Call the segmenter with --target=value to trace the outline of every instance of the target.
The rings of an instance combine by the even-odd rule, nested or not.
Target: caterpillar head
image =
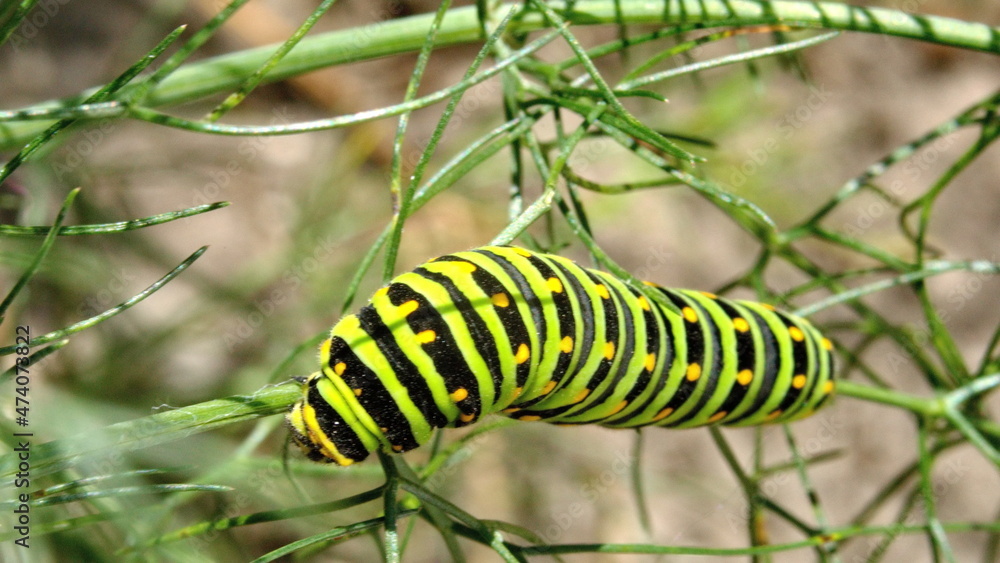
[[[303,387],[303,398],[296,402],[286,416],[292,439],[310,460],[347,466],[366,458],[370,451],[361,441],[356,433],[330,403],[320,388],[329,387],[329,382],[323,373],[317,372],[310,376]]]

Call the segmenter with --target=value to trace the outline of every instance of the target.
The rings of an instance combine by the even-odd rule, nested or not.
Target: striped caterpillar
[[[725,299],[705,292],[650,286],[681,312],[668,309],[608,273],[584,268],[565,258],[512,247],[485,247],[439,257],[391,280],[357,314],[342,317],[320,349],[321,370],[303,382],[303,396],[286,416],[294,439],[310,459],[346,465],[365,459],[371,451],[404,452],[424,444],[435,428],[466,426],[494,412],[521,420],[625,428],[658,426],[682,428],[715,424],[741,426],[792,421],[810,415],[826,401],[834,389],[831,343],[805,320],[760,303]]]

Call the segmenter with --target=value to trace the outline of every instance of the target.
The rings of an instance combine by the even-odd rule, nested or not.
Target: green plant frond
[[[76,493],[45,496],[36,500],[32,504],[36,507],[50,506],[59,504],[89,500],[106,497],[118,498],[135,495],[164,494],[186,491],[213,492],[225,492],[232,491],[231,487],[215,485],[173,484],[155,485],[128,487],[121,487],[104,490],[99,490]]]
[[[62,226],[56,231],[56,236],[73,236],[118,233],[149,227],[208,212],[228,206],[230,202],[218,202],[216,203],[197,206],[179,211],[169,212],[142,218],[112,223],[91,225],[72,225]],[[51,227],[37,227],[0,224],[0,237],[33,237],[46,236],[52,231]]]
[[[544,5],[549,12],[576,24],[595,25],[612,22],[635,24],[734,25],[784,25],[886,34],[976,50],[997,51],[1000,32],[987,25],[879,8],[862,8],[831,2],[806,3],[790,1],[704,0],[668,0],[665,4],[629,2],[620,13],[608,1],[573,1],[571,11],[558,2]],[[282,80],[318,68],[419,50],[434,19],[430,14],[382,23],[374,29],[357,29],[328,33],[304,39],[267,72],[266,81]],[[168,63],[169,76],[155,80],[158,86],[142,98],[152,106],[171,105],[238,88],[274,56],[275,46],[265,46],[177,68],[174,61]],[[434,46],[439,47],[480,40],[480,21],[475,7],[452,8],[440,26]],[[36,125],[25,124],[8,128],[0,146],[9,147],[32,137],[40,131]],[[544,28],[546,22],[529,10],[516,19],[516,32],[524,33]],[[220,26],[243,2],[233,1],[206,30]],[[192,39],[185,47],[185,56],[202,44]],[[516,4],[504,4],[496,12],[518,10]],[[153,119],[156,113],[142,112],[142,116]],[[201,42],[212,35],[208,32]]]
[[[345,526],[333,528],[326,532],[319,534],[290,543],[261,557],[254,559],[251,563],[264,563],[276,560],[282,557],[310,547],[319,544],[324,548],[374,530],[382,526],[383,521],[380,517]],[[400,513],[403,518],[415,515],[417,510],[405,510]]]
[[[842,175],[827,189],[829,170],[811,172],[816,185],[798,194],[763,174],[744,185],[724,178],[735,131],[769,103],[771,71],[808,76],[804,63],[840,49],[860,32],[1000,55],[1000,29],[987,24],[835,2],[718,0],[477,2],[467,7],[441,2],[433,13],[393,14],[385,21],[313,34],[337,13],[331,0],[305,10],[281,42],[202,59],[248,2],[233,0],[188,37],[181,26],[147,41],[157,44],[107,84],[66,98],[0,111],[0,145],[13,153],[0,170],[0,183],[15,178],[42,196],[27,209],[17,185],[0,191],[0,210],[15,218],[0,226],[0,240],[21,246],[0,252],[11,285],[0,304],[0,321],[32,314],[32,339],[0,343],[0,354],[16,363],[0,375],[0,386],[27,395],[29,381],[67,404],[66,421],[120,400],[132,410],[117,420],[99,416],[100,430],[69,429],[48,442],[32,440],[30,500],[5,495],[0,508],[31,507],[33,541],[87,556],[136,560],[204,560],[235,555],[256,561],[374,553],[393,563],[423,556],[465,561],[482,552],[509,563],[566,556],[679,555],[768,559],[778,554],[836,562],[864,543],[867,560],[878,561],[902,538],[920,537],[933,560],[962,561],[968,537],[981,537],[985,561],[1000,551],[1000,517],[975,522],[956,514],[941,490],[950,459],[966,455],[992,470],[1000,470],[1000,428],[994,409],[1000,383],[1000,322],[970,339],[956,321],[971,283],[981,288],[1000,279],[1000,256],[955,249],[937,227],[960,193],[961,180],[995,157],[1000,97],[995,91]],[[893,414],[912,435],[883,437],[906,445],[898,465],[873,478],[854,508],[839,507],[823,475],[833,463],[853,462],[852,437],[821,438],[829,419],[736,435],[713,428],[701,440],[722,461],[737,507],[732,547],[693,545],[656,527],[663,508],[656,495],[689,475],[663,475],[651,429],[637,435],[621,476],[633,543],[559,541],[533,526],[484,516],[469,498],[484,479],[482,458],[507,479],[495,495],[554,522],[563,515],[543,503],[566,482],[587,498],[589,465],[562,456],[591,454],[585,444],[543,443],[491,451],[498,428],[518,424],[503,416],[419,438],[426,446],[404,458],[376,449],[379,461],[349,468],[308,463],[290,448],[286,427],[308,434],[280,417],[295,403],[314,406],[295,374],[330,372],[316,363],[315,348],[330,345],[331,301],[342,298],[343,312],[357,311],[358,297],[453,239],[582,254],[664,309],[680,315],[682,309],[621,266],[650,256],[624,256],[610,241],[663,225],[686,238],[664,241],[672,249],[738,236],[718,293],[749,293],[808,319],[831,340],[810,340],[814,362],[822,341],[839,359],[834,411],[839,417],[859,406]],[[294,147],[286,154],[328,167],[316,186],[267,186],[287,204],[238,219],[248,245],[273,244],[248,264],[212,263],[221,273],[190,272],[185,296],[140,320],[130,315],[105,323],[163,288],[204,255],[205,245],[178,264],[167,251],[204,234],[177,222],[230,204],[199,192],[167,207],[155,206],[135,189],[90,201],[90,192],[115,182],[94,173],[73,210],[83,224],[65,225],[80,188],[65,193],[45,186],[47,154],[69,132],[104,120],[204,142],[270,142],[271,137],[323,132],[339,142],[311,154]],[[404,54],[399,97],[360,111],[281,124],[260,124],[253,105],[274,102],[260,87],[322,69]],[[90,313],[58,318],[92,291],[74,277],[87,262],[76,253],[118,266],[134,255],[150,259],[163,277],[128,299],[109,295]],[[206,370],[221,377],[206,383],[184,373],[225,330],[218,317],[235,318],[248,333]],[[0,460],[0,477],[11,483],[23,469],[16,418],[5,406],[0,424],[8,433]],[[335,136],[335,130],[395,118],[390,151],[372,157],[374,140]],[[45,3],[25,0],[0,7],[0,43],[9,42]],[[714,98],[747,96],[755,85],[762,94],[719,117],[700,115]],[[678,212],[662,222],[629,198],[669,199]],[[482,228],[477,213],[506,204],[507,222]],[[881,232],[849,221],[871,205],[879,210]],[[686,266],[656,255],[637,276]],[[329,232],[340,247],[335,256],[308,253]],[[382,166],[381,192],[372,189],[360,162]],[[694,108],[674,109],[692,81],[701,89]],[[715,75],[743,72],[739,89],[718,87]],[[353,211],[368,196],[382,204],[374,218]],[[228,189],[249,191],[254,182],[231,172]],[[921,172],[906,191],[896,184],[916,164]],[[66,237],[100,234],[92,249]],[[232,192],[234,210],[259,195]],[[771,150],[771,169],[784,168],[786,155]],[[716,373],[738,374],[723,353]],[[156,404],[188,404],[143,417]],[[153,381],[146,372],[178,374],[168,382]],[[809,164],[806,143],[789,154]],[[996,238],[995,224],[981,227],[983,240]],[[123,203],[140,211],[121,215],[114,204]],[[460,59],[460,72],[435,74]],[[17,540],[18,532],[5,528],[0,540]],[[37,295],[59,297],[41,307]]]
[[[46,236],[31,263],[8,293],[0,304],[0,322],[1,324],[8,309],[38,270],[46,256],[54,245],[57,235],[68,212],[80,190],[78,188],[70,191],[65,200],[56,218],[53,226]],[[4,354],[0,350],[0,355]]]
[[[731,64],[746,62],[773,57],[779,54],[790,53],[829,41],[839,36],[841,32],[832,32],[802,40],[717,58],[702,62],[686,65],[673,69],[644,76],[638,76],[619,84],[617,88],[630,89],[643,87],[675,77],[698,72]]]
[[[62,329],[48,333],[30,340],[27,345],[33,347],[65,339],[69,336],[96,325],[112,317],[121,313],[142,301],[169,283],[177,276],[186,269],[206,251],[208,247],[202,247],[190,256],[170,272],[133,297],[118,305],[99,314]],[[8,355],[14,353],[17,346],[0,347],[0,355]],[[54,239],[59,230],[60,225],[56,224],[48,236]]]
[[[383,488],[379,487],[369,491],[334,501],[297,507],[290,509],[266,511],[191,525],[149,540],[143,545],[132,548],[126,551],[137,551],[160,544],[183,540],[201,535],[241,526],[245,526],[288,519],[329,513],[347,509],[378,499],[382,496]]]
[[[184,27],[180,27],[169,34],[142,58],[108,84],[98,89],[83,101],[83,105],[103,102],[125,87],[160,56],[184,31]],[[21,164],[42,147],[47,144],[59,133],[74,123],[77,118],[63,118],[41,131],[32,139],[12,158],[0,168],[0,183],[4,182]]]
[[[269,72],[300,42],[315,24],[332,6],[337,0],[324,0],[310,15],[296,31],[250,76],[245,81],[236,91],[232,93],[209,113],[206,117],[206,121],[216,121],[239,104],[258,86],[263,82]]]
[[[88,434],[43,444],[33,453],[33,464],[34,474],[40,476],[69,467],[81,456],[92,455],[108,449],[123,452],[169,442],[227,425],[255,418],[284,412],[301,394],[300,387],[292,382],[265,388],[251,395],[234,396],[155,414],[145,418],[121,423],[107,427],[100,434]],[[0,457],[0,475],[11,477],[17,472],[18,462],[16,453]]]

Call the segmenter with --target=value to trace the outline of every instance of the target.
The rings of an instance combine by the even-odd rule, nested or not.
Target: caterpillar
[[[426,442],[435,428],[466,426],[491,413],[501,413],[519,420],[625,428],[656,426],[683,428],[715,424],[739,426],[785,422],[809,416],[829,398],[834,389],[832,345],[806,320],[761,303],[725,299],[706,292],[650,286],[644,293],[607,273],[584,268],[569,259],[510,246],[492,246],[441,256],[391,280],[356,314],[343,316],[320,347],[321,370],[303,381],[303,395],[286,416],[293,440],[311,460],[348,465],[365,459],[371,451],[406,452]],[[657,291],[676,311],[643,294]]]

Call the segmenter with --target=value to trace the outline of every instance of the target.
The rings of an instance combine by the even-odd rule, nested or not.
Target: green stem
[[[169,442],[238,422],[286,412],[293,402],[302,396],[301,384],[287,383],[281,385],[265,387],[250,395],[230,396],[111,425],[97,431],[87,431],[59,440],[32,446],[32,476],[43,476],[79,463],[81,457],[112,451],[118,456],[125,452]],[[17,451],[0,456],[0,479],[12,479],[18,467]]]
[[[922,398],[916,397],[888,389],[859,384],[851,381],[838,381],[836,391],[838,395],[851,397],[892,406],[897,406],[921,415],[930,416],[940,416],[943,412],[942,402],[937,398]]]
[[[386,453],[379,451],[378,455],[386,476],[383,494],[384,516],[384,535],[383,556],[386,563],[399,563],[400,555],[397,526],[398,510],[396,499],[399,486],[399,475],[393,459]]]
[[[549,3],[553,10],[573,25],[618,24],[701,24],[706,26],[778,24],[807,28],[865,32],[915,39],[956,47],[996,53],[1000,51],[1000,30],[991,26],[941,17],[910,14],[900,10],[859,7],[830,2],[723,0],[675,0],[619,3],[600,0],[578,0],[569,11],[563,2]],[[431,13],[306,37],[268,73],[264,81],[275,82],[325,67],[419,51],[435,16]],[[237,89],[272,56],[278,46],[268,45],[208,59],[179,68],[154,89],[144,103],[154,106],[173,105]],[[474,6],[451,9],[443,21],[434,43],[436,48],[482,41],[481,24]],[[0,129],[0,151],[22,145],[47,127],[48,122],[13,122]],[[514,36],[550,27],[540,13],[528,11],[514,18],[510,31]],[[500,6],[492,15],[502,19],[509,11],[521,9],[521,4],[508,3]],[[67,106],[68,102],[50,101],[37,107]]]
[[[852,527],[839,528],[801,541],[740,548],[711,548],[687,546],[666,546],[642,544],[566,544],[525,546],[519,549],[520,554],[528,556],[539,555],[553,556],[563,554],[586,553],[701,555],[722,556],[736,556],[755,555],[796,550],[822,545],[848,537],[865,536],[893,536],[905,534],[927,533],[927,526],[922,524],[908,525],[895,524],[882,526]],[[1000,522],[949,522],[941,524],[941,529],[947,532],[992,531],[1000,530]]]

